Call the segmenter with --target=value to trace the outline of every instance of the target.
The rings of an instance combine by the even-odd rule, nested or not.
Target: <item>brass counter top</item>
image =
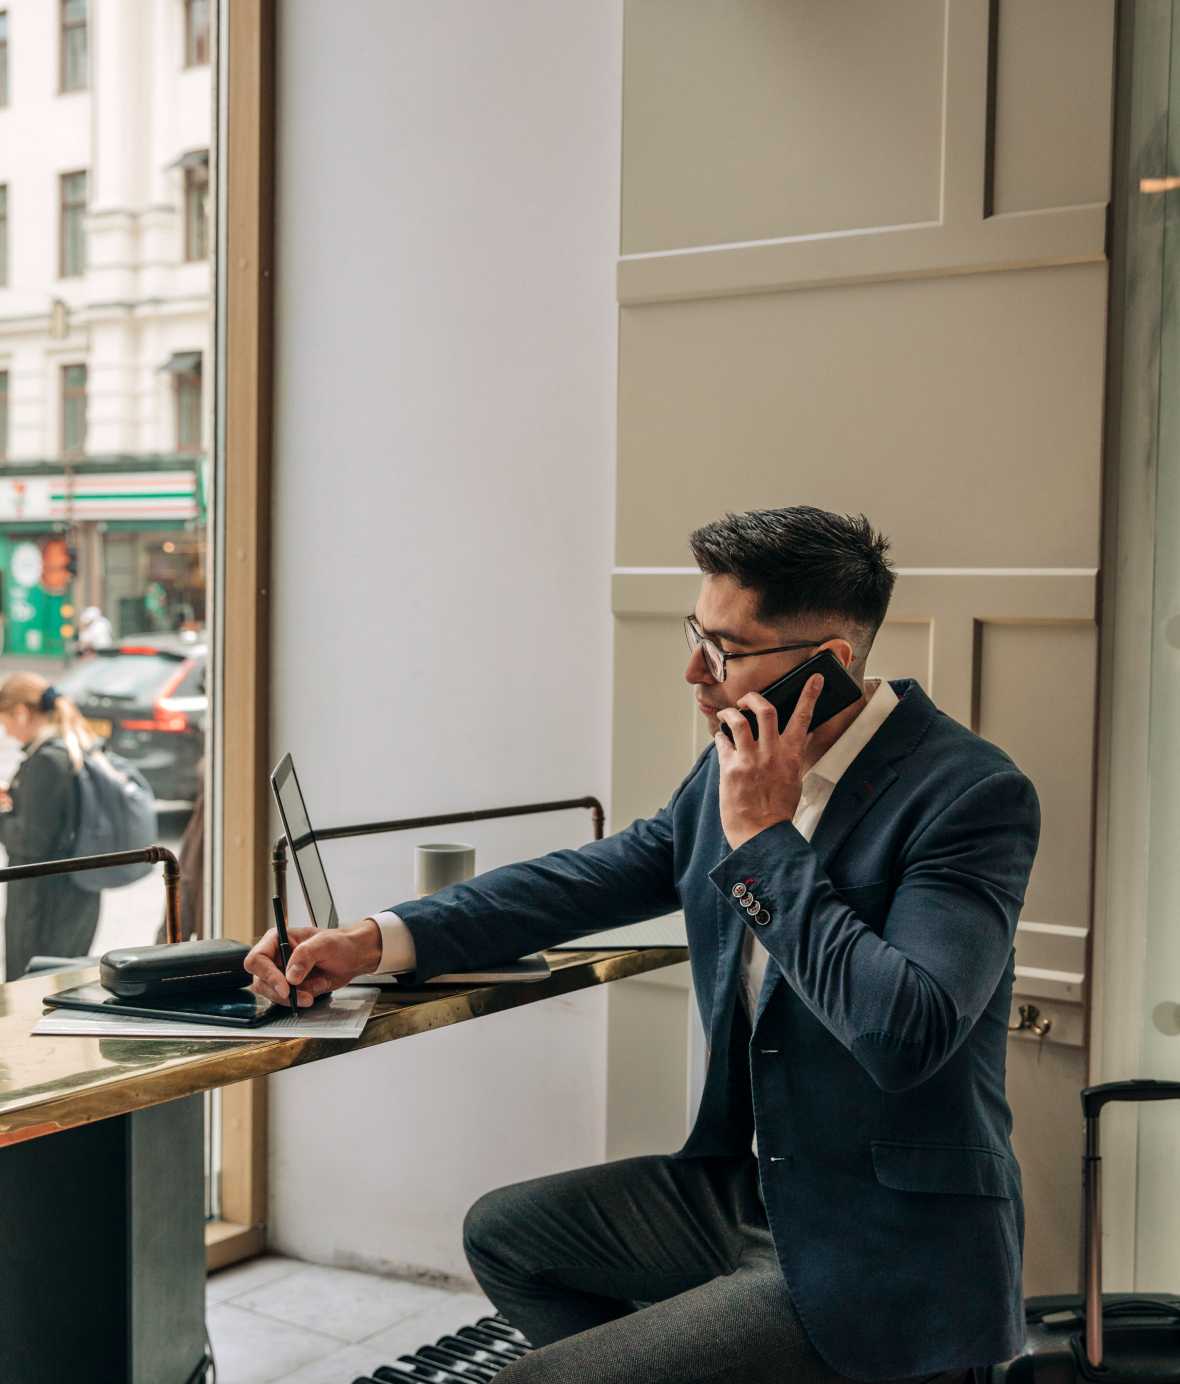
[[[545,953],[554,974],[543,982],[490,984],[466,989],[448,988],[435,998],[416,1003],[400,1001],[384,991],[361,1036],[354,1040],[284,1039],[249,1041],[32,1036],[31,1029],[43,1011],[43,995],[97,979],[97,968],[29,976],[0,987],[0,1147],[218,1087],[672,965],[688,960],[686,947],[647,948]]]

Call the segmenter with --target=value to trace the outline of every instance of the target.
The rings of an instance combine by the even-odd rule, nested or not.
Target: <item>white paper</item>
[[[309,1009],[301,1009],[298,1018],[288,1012],[256,1028],[244,1028],[94,1011],[52,1009],[40,1018],[32,1031],[33,1035],[207,1039],[218,1041],[267,1041],[284,1038],[325,1038],[348,1039],[360,1036],[380,993],[378,988],[347,986],[329,994],[328,999]]]

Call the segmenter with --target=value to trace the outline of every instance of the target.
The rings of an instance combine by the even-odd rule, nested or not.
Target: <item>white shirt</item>
[[[887,679],[866,679],[867,704],[853,722],[803,777],[801,798],[792,824],[809,841],[839,779],[899,701]],[[404,922],[392,910],[367,915],[378,923],[382,941],[382,955],[375,973],[403,973],[414,968],[415,960],[413,939]],[[744,1000],[752,1023],[758,997],[770,956],[756,937],[752,927],[747,927],[743,945],[742,984]]]

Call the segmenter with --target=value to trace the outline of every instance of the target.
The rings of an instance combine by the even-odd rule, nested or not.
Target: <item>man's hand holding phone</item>
[[[249,952],[243,964],[254,979],[250,987],[251,991],[276,1003],[287,1004],[291,986],[295,987],[299,1007],[310,1006],[319,996],[348,984],[354,976],[374,973],[381,961],[381,936],[376,921],[367,919],[351,927],[320,930],[314,927],[288,928],[288,935],[294,945],[285,976],[278,964],[279,958],[277,929],[271,928]]]
[[[814,674],[808,680],[781,735],[778,731],[778,710],[760,693],[749,692],[732,707],[721,708],[716,715],[728,726],[733,740],[720,728],[714,736],[720,768],[720,812],[722,828],[732,850],[773,824],[794,819],[802,793],[803,764],[812,733],[808,728],[824,682],[823,674]],[[740,708],[748,709],[757,718],[758,734],[756,740]]]

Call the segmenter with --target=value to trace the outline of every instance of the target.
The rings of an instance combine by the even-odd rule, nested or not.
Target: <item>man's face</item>
[[[684,679],[695,687],[697,706],[706,717],[711,735],[721,727],[716,711],[734,705],[748,692],[759,691],[818,653],[821,647],[828,647],[847,669],[852,659],[852,645],[830,628],[811,627],[807,622],[786,622],[771,627],[756,617],[757,592],[740,586],[733,577],[704,575],[694,611],[697,627],[725,652],[738,654],[804,640],[823,639],[823,645],[728,661],[725,680],[718,683],[709,671],[702,648],[691,653]]]

